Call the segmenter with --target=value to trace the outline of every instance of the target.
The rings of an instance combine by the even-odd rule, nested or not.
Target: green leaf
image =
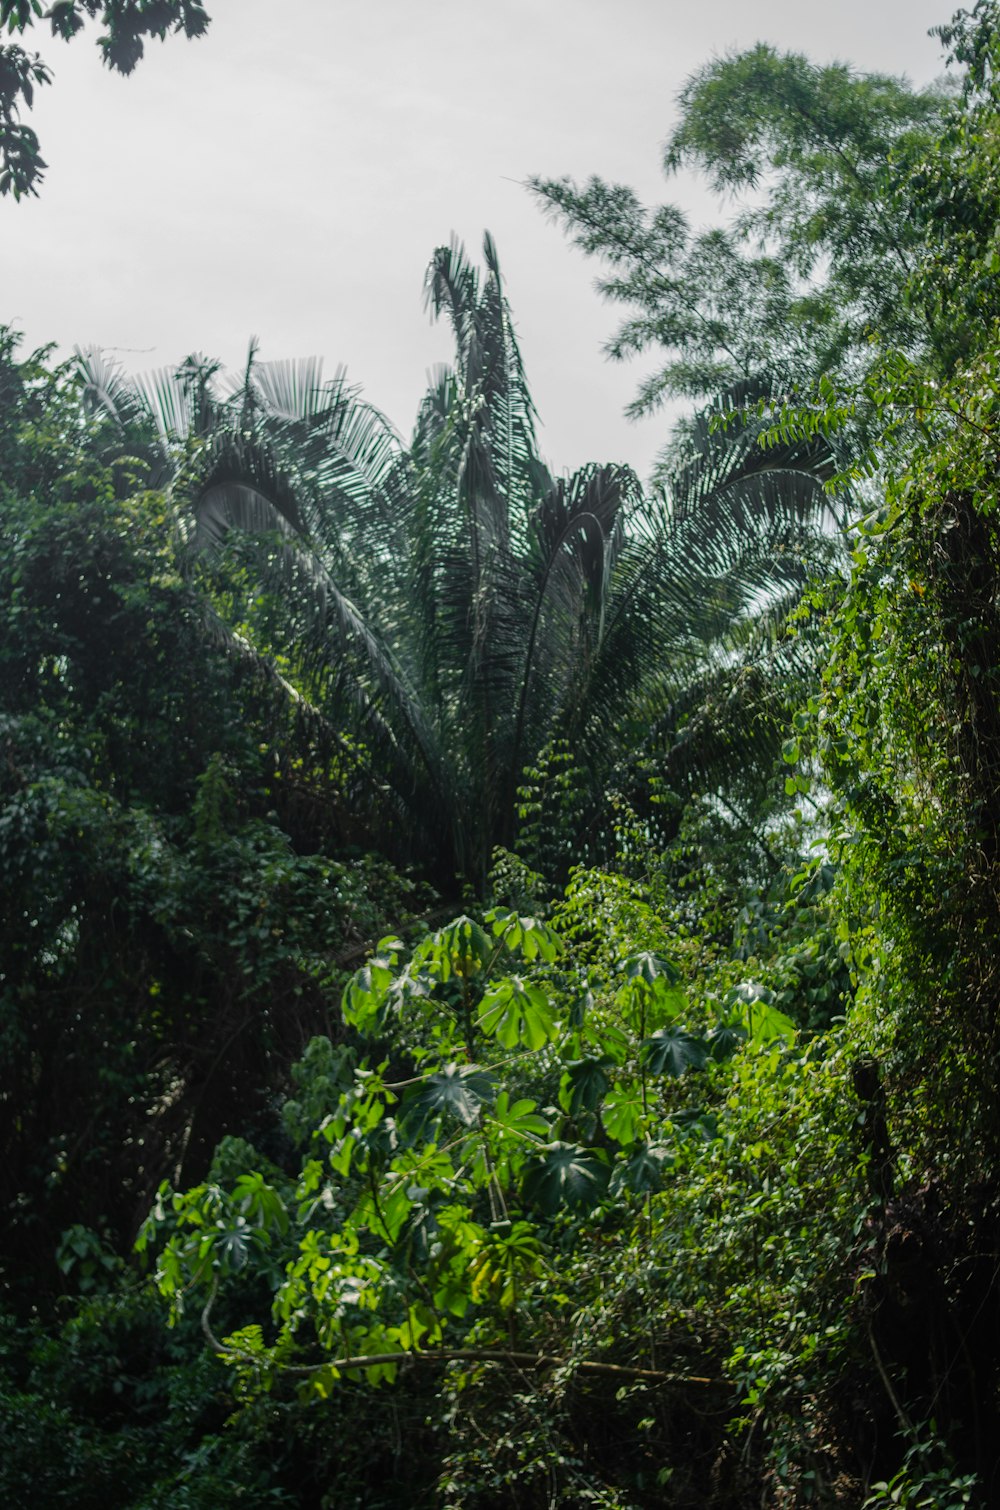
[[[750,1040],[756,1043],[764,1043],[779,1039],[793,1040],[797,1032],[795,1023],[773,1004],[773,993],[759,982],[747,980],[727,993],[727,1001],[732,1005],[739,1006]]]
[[[499,983],[483,996],[478,1024],[484,1033],[496,1037],[503,1048],[513,1049],[521,1045],[537,1051],[557,1035],[558,1028],[548,995],[540,986],[527,983],[520,977],[509,977]]]
[[[540,1157],[530,1160],[525,1167],[522,1186],[524,1198],[548,1216],[552,1216],[561,1208],[578,1209],[591,1207],[600,1201],[608,1185],[610,1171],[604,1156],[600,1151],[555,1141]]]
[[[246,1263],[253,1234],[246,1221],[242,1215],[236,1217],[231,1225],[227,1227],[221,1220],[216,1224],[221,1230],[217,1246],[219,1255],[225,1265],[237,1271],[243,1268]]]
[[[493,1098],[495,1087],[494,1078],[479,1066],[449,1063],[406,1094],[403,1103],[402,1120],[409,1135],[414,1136],[423,1131],[428,1123],[442,1116],[450,1118],[466,1126],[473,1126],[477,1122],[481,1107]]]
[[[233,1194],[245,1216],[263,1228],[276,1228],[281,1234],[288,1230],[288,1215],[282,1198],[274,1187],[267,1183],[262,1174],[256,1171],[238,1176]]]
[[[561,940],[553,930],[536,918],[528,916],[521,916],[508,909],[496,908],[486,914],[485,920],[496,937],[502,939],[504,947],[511,952],[517,951],[528,961],[539,957],[547,963],[554,961],[562,946]]]
[[[760,1001],[749,1003],[747,1009],[750,1037],[753,1042],[764,1043],[780,1039],[790,1041],[794,1039],[798,1031],[794,1022],[771,1003]]]
[[[564,1070],[560,1081],[559,1102],[563,1110],[576,1117],[581,1111],[595,1111],[610,1085],[607,1071],[615,1065],[610,1056],[604,1055],[599,1058],[592,1057],[569,1061]]]
[[[640,1143],[628,1157],[616,1162],[611,1179],[611,1190],[615,1193],[625,1191],[641,1195],[655,1192],[661,1188],[664,1170],[672,1157],[672,1151],[666,1145]]]
[[[746,1042],[748,1037],[747,1029],[738,1024],[720,1022],[707,1036],[706,1040],[711,1058],[718,1063],[731,1057],[742,1043]]]
[[[688,1069],[702,1069],[707,1061],[709,1049],[703,1039],[675,1026],[669,1026],[648,1037],[642,1044],[642,1055],[652,1073],[680,1078]]]
[[[701,1109],[687,1109],[674,1114],[671,1120],[673,1124],[679,1131],[702,1142],[712,1141],[719,1136],[717,1117]]]
[[[425,962],[428,969],[445,982],[453,975],[469,980],[483,970],[493,951],[489,939],[478,923],[464,915],[438,932],[422,947],[426,954]]]
[[[680,980],[680,973],[676,965],[665,957],[646,950],[630,957],[625,962],[624,968],[628,980],[640,980],[650,987],[661,979],[670,984],[674,984]]]
[[[342,1000],[342,1012],[345,1023],[362,1033],[369,1031],[375,1024],[389,988],[394,978],[389,958],[376,956],[355,973],[345,989]]]
[[[651,1027],[657,1026],[662,1027],[676,1020],[687,1008],[687,996],[682,987],[662,975],[646,990],[645,1013],[647,1026]]]
[[[549,1124],[536,1110],[536,1102],[527,1098],[519,1098],[511,1103],[509,1094],[505,1089],[498,1094],[491,1118],[503,1129],[523,1137],[548,1139],[551,1132]]]
[[[616,1086],[606,1095],[601,1110],[601,1121],[608,1136],[623,1146],[635,1142],[641,1128],[644,1114],[639,1086],[633,1084],[627,1087]]]

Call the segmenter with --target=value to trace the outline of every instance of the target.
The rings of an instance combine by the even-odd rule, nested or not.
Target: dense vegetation
[[[665,366],[636,406],[676,393],[694,400],[645,490],[627,469],[597,463],[561,479],[544,466],[493,242],[479,272],[457,245],[435,252],[426,282],[429,309],[452,323],[456,358],[426,394],[409,445],[341,379],[251,356],[237,380],[200,358],[136,382],[90,351],[64,367],[0,344],[0,828],[3,1175],[0,1482],[9,1503],[123,1507],[265,1505],[990,1507],[1000,1494],[1000,984],[1000,540],[997,535],[999,14],[983,2],[942,29],[957,85],[929,93],[763,48],[710,64],[689,82],[665,163],[703,167],[734,210],[728,227],[694,236],[674,209],[645,210],[622,185],[535,184],[627,311],[615,350],[661,349]]]

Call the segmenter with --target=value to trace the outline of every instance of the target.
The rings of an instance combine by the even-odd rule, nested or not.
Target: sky
[[[540,449],[558,472],[590,462],[626,461],[644,476],[668,436],[669,415],[627,422],[623,410],[651,363],[612,364],[601,351],[618,322],[592,287],[598,268],[572,247],[522,186],[528,176],[602,177],[632,185],[646,202],[676,201],[701,225],[721,214],[695,177],[665,180],[658,165],[683,80],[709,57],[765,39],[782,48],[927,83],[941,73],[941,46],[926,34],[955,8],[942,0],[551,0],[205,0],[213,22],[206,38],[153,43],[129,80],[103,69],[91,34],[62,45],[38,27],[26,39],[54,69],[54,84],[40,91],[31,118],[49,168],[37,200],[0,200],[0,320],[22,330],[26,346],[98,343],[136,372],[172,364],[198,350],[238,367],[254,334],[263,359],[320,355],[330,377],[340,364],[405,436],[409,434],[430,368],[450,355],[447,329],[432,326],[422,304],[423,275],[434,248],[456,234],[477,257],[486,228],[496,241],[530,384],[541,418]]]

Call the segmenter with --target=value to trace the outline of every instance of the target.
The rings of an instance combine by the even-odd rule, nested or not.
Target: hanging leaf
[[[453,975],[463,979],[470,979],[484,968],[493,951],[487,936],[479,924],[464,915],[433,935],[419,951],[421,965],[444,983]]]
[[[601,1199],[608,1185],[610,1171],[603,1152],[556,1141],[539,1157],[528,1161],[523,1176],[523,1193],[525,1200],[534,1205],[546,1216],[553,1216],[560,1208],[577,1209],[592,1207]]]
[[[539,957],[547,963],[553,962],[561,947],[561,942],[556,934],[538,919],[528,916],[521,916],[509,909],[496,908],[486,914],[485,921],[492,929],[493,934],[502,940],[505,948],[512,952],[516,950],[528,961]]]
[[[253,1234],[244,1217],[240,1215],[235,1218],[230,1226],[226,1227],[221,1218],[216,1225],[221,1229],[217,1244],[217,1251],[224,1264],[237,1271],[243,1268],[246,1263]]]
[[[571,1027],[576,1030],[583,1026],[591,1015],[594,1005],[594,994],[589,988],[574,997],[570,1005],[569,1014],[569,1022]]]
[[[516,1305],[519,1286],[541,1271],[543,1264],[542,1249],[533,1227],[528,1222],[516,1221],[505,1234],[491,1233],[484,1241],[470,1264],[471,1299],[478,1304],[491,1299],[498,1303],[501,1311],[509,1311]]]
[[[391,937],[380,940],[379,951],[356,972],[345,989],[342,999],[342,1011],[345,1022],[360,1032],[367,1032],[375,1026],[387,993],[394,981],[394,973],[398,960],[397,950],[403,948],[399,940]]]
[[[708,1057],[708,1048],[704,1040],[674,1026],[669,1026],[648,1037],[642,1044],[642,1054],[646,1064],[653,1074],[670,1076],[678,1079],[687,1069],[703,1069]]]

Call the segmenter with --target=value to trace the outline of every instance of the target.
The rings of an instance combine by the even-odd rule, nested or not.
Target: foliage
[[[0,947],[0,1039],[2,1043],[4,1267],[21,1284],[25,1253],[55,1252],[59,1232],[81,1222],[126,1238],[166,1169],[200,1165],[227,1126],[252,1124],[283,1071],[313,1033],[327,1026],[340,957],[376,934],[386,914],[401,921],[416,898],[413,888],[377,860],[338,860],[323,845],[338,838],[338,770],[253,665],[222,657],[206,628],[204,603],[185,581],[168,507],[156,493],[116,499],[116,474],[87,455],[87,422],[65,374],[47,373],[38,358],[2,369],[7,392],[0,512],[0,894],[5,922]],[[55,1260],[27,1288],[58,1285]]]
[[[595,1503],[657,1503],[657,1487],[676,1474],[679,1504],[698,1503],[731,1416],[792,1422],[800,1411],[803,1367],[814,1387],[845,1346],[843,1265],[862,1186],[850,1105],[838,1107],[841,1055],[803,1044],[763,983],[729,985],[745,962],[703,957],[681,934],[677,964],[660,951],[666,920],[635,885],[624,888],[598,873],[579,873],[554,926],[499,908],[427,935],[406,961],[398,940],[386,939],[344,992],[344,1018],[358,1036],[350,1049],[315,1042],[297,1073],[300,1091],[284,1118],[305,1146],[299,1178],[256,1170],[180,1193],[164,1188],[140,1244],[156,1246],[156,1283],[179,1318],[198,1290],[206,1324],[244,1272],[265,1276],[274,1294],[270,1332],[245,1323],[215,1347],[236,1372],[243,1398],[298,1396],[334,1409],[362,1383],[404,1388],[413,1371],[453,1363],[444,1388],[451,1441],[439,1490],[459,1503],[489,1504],[505,1493],[533,1504],[543,1477],[557,1503],[579,1503],[582,1483],[591,1482]],[[608,1443],[584,1441],[599,1407],[618,1419],[629,1445],[617,1463]],[[491,1414],[500,1424],[484,1452],[465,1441],[470,1419]],[[669,1454],[660,1477],[644,1468],[643,1434]],[[639,924],[652,946],[622,957]],[[707,1407],[713,1428],[695,1426]],[[523,1421],[513,1438],[501,1422]],[[604,920],[593,907],[605,889]],[[650,1419],[637,1428],[633,1404]],[[625,1404],[605,1399],[614,1384]]]
[[[531,188],[580,248],[608,265],[598,289],[629,312],[607,349],[618,360],[651,349],[669,354],[666,364],[642,385],[630,412],[644,414],[668,396],[704,399],[733,384],[767,374],[786,389],[833,370],[852,372],[865,363],[869,333],[909,346],[926,335],[901,295],[921,233],[919,221],[900,213],[898,184],[931,143],[946,106],[940,91],[915,92],[899,79],[858,73],[842,64],[823,66],[761,44],[743,53],[712,60],[688,80],[678,97],[680,119],[664,149],[666,173],[685,167],[701,169],[718,195],[738,205],[729,225],[694,233],[677,207],[646,208],[630,189],[594,178],[581,188],[567,180],[531,180]]]
[[[107,443],[139,445],[154,478],[175,470],[173,497],[190,508],[199,540],[227,562],[216,599],[221,623],[258,649],[341,742],[360,753],[352,806],[377,846],[399,862],[418,863],[443,888],[457,876],[482,894],[494,847],[516,848],[538,802],[519,793],[560,765],[573,797],[561,803],[559,834],[525,838],[525,858],[564,880],[569,860],[599,860],[613,850],[609,802],[620,792],[653,829],[670,824],[692,788],[756,782],[773,765],[786,690],[802,664],[781,631],[805,584],[836,552],[825,482],[835,463],[821,438],[764,454],[755,441],[759,427],[732,414],[750,395],[742,390],[719,401],[734,423],[723,444],[708,419],[690,429],[687,448],[658,499],[645,500],[627,468],[588,465],[569,478],[554,478],[536,453],[534,415],[492,241],[486,237],[482,276],[457,246],[437,250],[426,279],[431,310],[452,322],[456,365],[438,375],[423,403],[409,450],[341,378],[323,386],[316,365],[259,364],[252,351],[243,380],[225,400],[211,363],[194,362],[133,387],[95,352],[83,359],[80,376]],[[647,796],[651,774],[680,795],[657,812]]]
[[[480,275],[455,247],[434,256],[427,293],[455,327],[457,363],[433,385],[408,450],[342,380],[323,386],[316,367],[249,365],[232,390],[203,358],[135,386],[92,353],[74,376],[0,343],[1,875],[9,927],[0,946],[10,1305],[0,1340],[0,1488],[8,1499],[133,1506],[235,1502],[647,1507],[982,1505],[997,1501],[1000,842],[996,228],[998,8],[982,2],[940,31],[962,73],[955,90],[930,94],[762,49],[712,64],[689,84],[670,154],[758,194],[730,231],[705,239],[601,186],[551,196],[623,270],[620,293],[641,305],[634,338],[671,347],[667,388],[741,380],[681,428],[651,500],[616,468],[555,480],[538,459],[533,414],[492,246]],[[412,931],[413,885],[344,846],[374,833],[490,897]],[[849,508],[847,568],[801,597],[806,565],[823,562]],[[43,1253],[70,1302],[58,1323],[37,1320]],[[144,1286],[120,1243],[166,1173],[139,1239]]]
[[[973,1256],[993,1244],[997,1218],[991,1195],[998,1167],[996,958],[1000,933],[997,875],[1000,752],[996,670],[1000,655],[996,606],[1000,554],[996,532],[996,315],[990,283],[997,209],[995,180],[997,12],[982,4],[941,31],[968,71],[939,142],[914,166],[910,184],[926,211],[907,296],[935,336],[922,358],[890,351],[870,377],[866,398],[877,421],[887,473],[881,504],[858,524],[847,585],[827,597],[829,656],[801,755],[814,751],[835,801],[832,835],[850,963],[858,987],[854,1026],[858,1048],[870,1057],[858,1065],[873,1157],[881,1166],[881,1208],[868,1239],[876,1278],[868,1297],[872,1345],[884,1363],[907,1461],[883,1480],[880,1503],[945,1503],[996,1497],[995,1460],[982,1444],[995,1428],[981,1416],[981,1402],[993,1397],[998,1329],[995,1278]],[[907,1333],[907,1318],[919,1306],[928,1327],[920,1343]]]
[[[0,30],[6,28],[8,34],[22,34],[39,20],[48,19],[53,36],[67,42],[84,29],[88,19],[98,20],[102,29],[97,40],[106,66],[128,76],[142,57],[146,38],[165,39],[168,34],[182,32],[190,39],[205,34],[210,18],[199,0],[57,0],[44,12],[40,0],[0,0]],[[38,54],[30,54],[17,44],[0,44],[0,197],[11,192],[15,199],[36,194],[47,164],[41,159],[37,134],[19,119],[23,108],[32,109],[35,87],[51,83],[51,70]]]

